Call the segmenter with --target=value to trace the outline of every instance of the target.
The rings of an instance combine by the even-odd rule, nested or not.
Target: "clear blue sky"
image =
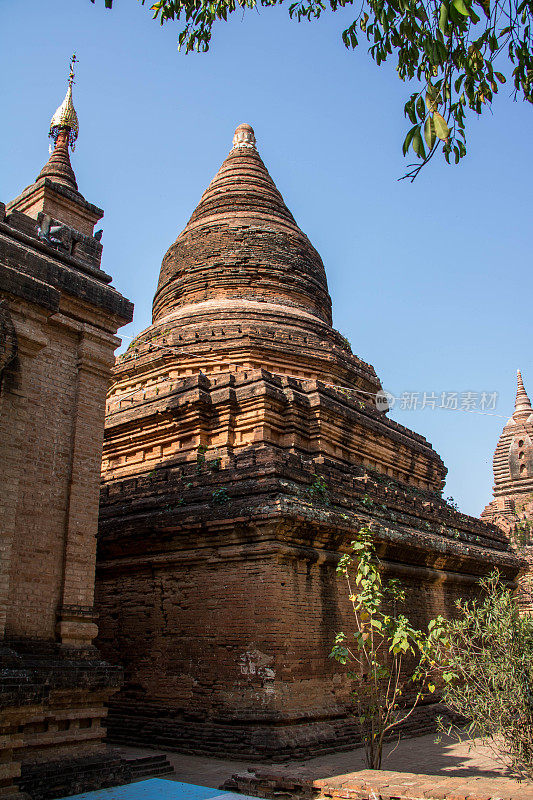
[[[513,101],[506,86],[484,118],[470,120],[468,156],[458,168],[435,161],[413,184],[396,181],[406,167],[400,147],[409,125],[401,110],[411,88],[397,79],[393,64],[376,68],[363,47],[353,54],[343,48],[339,35],[351,18],[351,8],[313,23],[290,22],[286,7],[247,14],[217,28],[210,53],[184,56],[176,48],[177,26],[160,27],[136,0],[115,0],[113,11],[105,11],[103,0],[0,0],[1,201],[9,201],[33,180],[48,157],[48,120],[64,96],[69,56],[75,48],[79,59],[75,98],[81,129],[73,163],[82,194],[105,209],[103,267],[114,277],[114,285],[135,303],[135,323],[122,331],[130,338],[148,325],[161,258],[182,228],[230,148],[234,126],[243,121],[254,125],[261,155],[296,219],[323,257],[333,301],[335,326],[351,341],[354,352],[372,364],[390,392],[498,391],[497,416],[444,410],[394,410],[391,416],[429,438],[450,469],[445,494],[453,496],[463,510],[477,516],[491,497],[493,451],[505,419],[513,409],[516,367],[522,368],[527,388],[533,393],[531,334],[531,253],[533,108]]]

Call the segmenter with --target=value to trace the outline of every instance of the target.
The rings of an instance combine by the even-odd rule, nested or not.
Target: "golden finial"
[[[79,131],[79,126],[77,114],[74,108],[72,97],[72,88],[75,76],[74,70],[75,64],[79,61],[74,53],[70,61],[67,93],[63,102],[57,109],[51,120],[49,134],[52,139],[56,143],[60,128],[69,128],[69,143],[73,151]]]

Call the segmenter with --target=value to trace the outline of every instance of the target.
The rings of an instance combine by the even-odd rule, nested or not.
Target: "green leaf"
[[[437,89],[430,84],[429,84],[426,91],[425,102],[428,110],[432,113],[437,110],[438,105],[440,101],[440,97]]]
[[[448,5],[446,2],[442,2],[440,9],[439,22],[439,28],[443,34],[446,34],[446,30],[448,19]]]
[[[404,112],[411,122],[416,125],[417,119],[414,107],[414,99],[412,99],[404,106]]]
[[[427,145],[430,150],[433,148],[436,139],[436,135],[435,126],[432,117],[428,116],[425,123],[424,130],[424,137]]]
[[[453,5],[458,12],[464,16],[468,16],[470,15],[470,11],[469,10],[465,4],[464,0],[452,0]]]
[[[435,129],[436,135],[442,140],[447,140],[450,135],[450,131],[446,122],[442,115],[437,112],[435,112],[433,116],[433,121]]]

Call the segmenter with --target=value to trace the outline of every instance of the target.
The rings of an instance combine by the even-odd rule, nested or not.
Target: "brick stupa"
[[[493,458],[494,480],[493,499],[485,508],[481,516],[485,521],[493,523],[503,530],[530,566],[520,581],[524,591],[518,595],[525,609],[533,610],[533,410],[530,399],[525,389],[520,371],[517,371],[517,389],[514,412],[504,427],[498,442]]]
[[[331,325],[331,304],[322,259],[294,221],[257,151],[252,127],[238,126],[232,149],[185,228],[164,257],[154,302],[153,322],[118,361],[109,395],[104,450],[97,581],[101,649],[107,659],[125,666],[126,684],[110,703],[109,730],[114,741],[236,756],[285,758],[346,747],[360,735],[349,712],[349,686],[329,656],[335,632],[349,626],[350,605],[334,569],[362,524],[374,529],[384,570],[406,582],[409,614],[422,625],[435,614],[452,612],[455,598],[474,593],[476,580],[496,566],[512,581],[518,564],[500,530],[454,511],[441,498],[446,469],[425,438],[388,419],[374,399],[382,386],[372,367],[353,354],[347,342]],[[412,723],[421,731],[434,709],[424,708]]]

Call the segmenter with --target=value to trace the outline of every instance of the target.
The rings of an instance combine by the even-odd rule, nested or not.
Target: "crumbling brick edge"
[[[219,789],[275,800],[512,800],[533,800],[533,782],[476,776],[450,776],[419,774],[381,770],[364,770],[317,780],[288,772],[282,774],[267,770],[249,770],[243,773],[236,773],[222,785]]]

